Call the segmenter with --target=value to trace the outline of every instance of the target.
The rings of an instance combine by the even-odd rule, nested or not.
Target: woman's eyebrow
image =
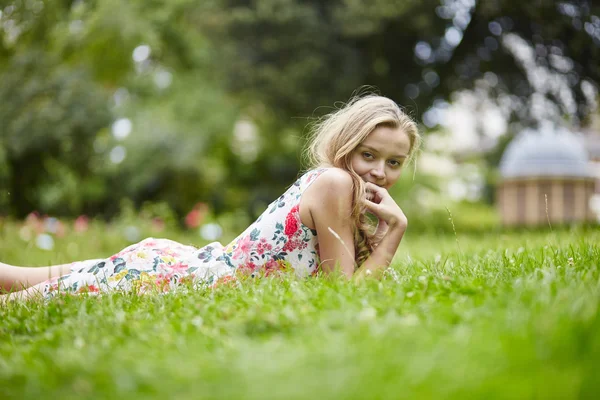
[[[367,145],[361,144],[360,147],[361,147],[376,153],[380,153],[378,150],[372,147]],[[407,155],[395,155],[391,157],[394,158],[407,158]]]
[[[376,149],[370,146],[362,144],[362,145],[359,146],[362,147],[373,152],[378,153],[380,152]]]

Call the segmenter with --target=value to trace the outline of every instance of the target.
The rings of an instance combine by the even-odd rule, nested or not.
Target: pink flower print
[[[142,240],[144,241],[137,243],[139,244],[135,247],[151,248],[154,248],[158,246],[158,242],[155,240],[149,238],[147,239]]]
[[[155,279],[155,283],[159,290],[166,291],[168,290],[171,278],[172,278],[173,274],[169,273],[165,274],[161,273],[157,274]]]
[[[246,236],[241,239],[237,242],[237,247],[234,251],[233,257],[234,259],[238,259],[244,256],[247,256],[251,250],[252,245],[250,236]]]
[[[291,238],[284,244],[283,251],[287,252],[291,252],[295,250],[297,246],[297,242]]]
[[[264,253],[272,250],[272,246],[269,242],[268,244],[265,238],[261,238],[259,244],[258,242],[257,248],[256,250],[258,255],[260,255],[264,254]]]
[[[288,240],[285,244],[282,251],[291,252],[295,250],[302,250],[306,248],[307,247],[307,243],[301,240],[303,239],[296,237],[288,239]]]
[[[257,268],[256,264],[252,262],[248,262],[239,266],[237,270],[242,276],[250,276]]]
[[[269,259],[264,265],[264,266],[267,271],[277,269],[279,265],[275,259]]]
[[[237,278],[235,276],[227,275],[218,279],[215,283],[210,286],[210,288],[215,288],[218,286],[226,285],[229,286],[236,282]]]
[[[81,293],[96,293],[100,292],[100,290],[97,286],[93,285],[85,285],[81,287],[80,287],[78,291],[76,292]]]
[[[290,211],[286,217],[285,223],[285,227],[284,232],[286,236],[290,237],[298,231],[299,227],[298,215],[299,209],[299,205],[295,205]]]
[[[180,262],[178,262],[172,265],[165,266],[167,270],[168,270],[172,273],[186,274],[189,267],[188,265]]]
[[[284,271],[290,268],[290,264],[287,262],[283,260],[276,260],[272,259],[265,263],[265,277],[266,277],[276,272],[280,271]]]
[[[123,252],[118,252],[120,253],[117,253],[110,257],[109,258],[110,261],[113,261],[118,258],[121,258],[123,254]]]

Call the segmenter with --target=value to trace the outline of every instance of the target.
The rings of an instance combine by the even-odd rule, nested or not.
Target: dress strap
[[[300,193],[303,193],[316,179],[319,176],[329,168],[328,168],[322,167],[324,168],[319,168],[311,170],[310,170],[303,175],[300,180]]]

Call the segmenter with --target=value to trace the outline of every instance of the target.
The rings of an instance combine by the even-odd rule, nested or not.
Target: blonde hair
[[[370,233],[372,225],[363,213],[361,208],[365,195],[365,186],[363,181],[353,169],[351,163],[352,153],[367,137],[376,128],[382,126],[399,129],[408,135],[411,144],[408,160],[412,160],[421,140],[416,123],[392,100],[382,96],[371,94],[353,97],[347,104],[317,121],[311,127],[311,133],[308,146],[305,151],[305,155],[309,168],[326,167],[335,167],[343,169],[350,173],[353,181],[353,206],[351,217],[356,227],[354,234],[355,254],[356,265],[360,266],[369,256],[373,250],[375,237]]]

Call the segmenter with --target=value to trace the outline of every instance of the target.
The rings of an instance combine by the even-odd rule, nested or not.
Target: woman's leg
[[[64,275],[71,273],[71,268],[73,263],[51,266],[43,267],[21,267],[0,263],[0,292],[17,292],[52,278]]]
[[[38,285],[29,287],[29,288],[23,290],[11,292],[11,293],[0,295],[0,306],[4,305],[12,301],[21,301],[26,300],[32,298],[36,296],[42,297],[41,289],[39,283]],[[51,268],[49,267],[42,267],[45,268]]]

